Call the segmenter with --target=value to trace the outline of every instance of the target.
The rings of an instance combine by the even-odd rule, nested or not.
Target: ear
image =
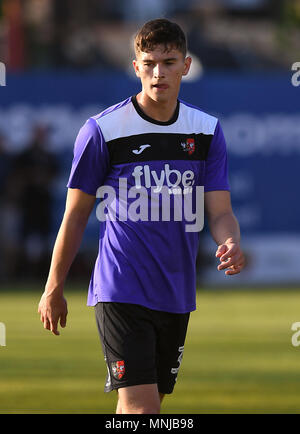
[[[132,63],[133,63],[133,67],[136,75],[138,77],[140,77],[139,66],[139,64],[137,60],[135,58]]]
[[[189,56],[185,58],[184,63],[184,67],[183,74],[181,75],[185,76],[187,75],[190,69],[191,64],[192,62],[192,58]]]

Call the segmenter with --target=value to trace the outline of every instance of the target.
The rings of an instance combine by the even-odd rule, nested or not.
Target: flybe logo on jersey
[[[154,170],[150,170],[149,165],[140,166],[135,166],[134,170],[132,174],[135,180],[135,184],[136,188],[141,188],[142,184],[147,188],[155,187],[154,192],[157,193],[161,191],[163,185],[167,185],[170,188],[175,188],[181,186],[184,188],[191,187],[195,182],[194,178],[195,176],[193,170],[187,170],[182,173],[176,169],[170,169],[169,164],[165,164],[164,169],[158,173]]]

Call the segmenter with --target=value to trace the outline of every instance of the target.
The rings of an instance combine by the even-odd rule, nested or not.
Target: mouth
[[[169,88],[169,85],[168,84],[160,83],[161,84],[156,84],[152,85],[152,88],[155,88],[161,90],[165,90]]]

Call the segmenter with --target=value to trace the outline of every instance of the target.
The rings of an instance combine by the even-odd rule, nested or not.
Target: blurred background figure
[[[44,276],[49,263],[48,251],[49,249],[49,235],[51,230],[51,226],[53,210],[53,197],[55,193],[52,187],[52,182],[58,173],[58,166],[56,156],[47,150],[48,128],[43,125],[36,125],[33,130],[33,136],[31,141],[28,145],[25,150],[18,154],[13,158],[9,181],[9,200],[13,203],[18,215],[19,224],[18,255],[15,272],[19,276],[31,278]]]

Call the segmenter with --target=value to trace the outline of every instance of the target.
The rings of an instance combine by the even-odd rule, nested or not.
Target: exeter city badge
[[[195,140],[193,138],[189,138],[185,140],[187,141],[181,143],[183,150],[184,151],[188,152],[189,155],[193,154],[193,153],[195,150]]]
[[[118,379],[119,381],[124,376],[125,372],[125,364],[123,360],[121,361],[112,362],[111,367],[112,367],[112,371],[114,378]]]

